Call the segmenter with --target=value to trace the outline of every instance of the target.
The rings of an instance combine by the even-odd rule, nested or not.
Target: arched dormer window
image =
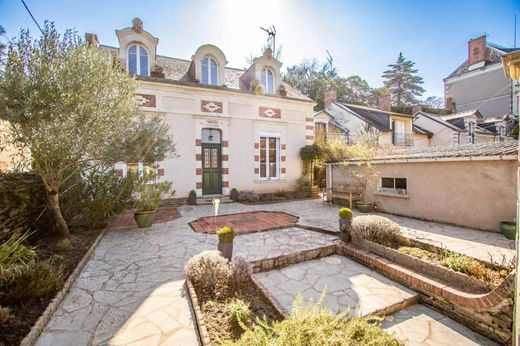
[[[208,85],[219,85],[218,76],[218,72],[217,63],[211,58],[207,57],[202,60],[201,67],[203,68],[201,69],[202,77],[202,83]]]
[[[149,76],[149,62],[148,53],[146,49],[142,46],[135,44],[128,47],[128,72],[141,76]]]
[[[261,84],[262,84],[264,88],[264,92],[267,94],[274,94],[274,76],[273,72],[269,69],[268,68],[264,68],[261,73]]]

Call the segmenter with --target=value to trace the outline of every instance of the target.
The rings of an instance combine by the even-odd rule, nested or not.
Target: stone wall
[[[24,232],[28,230],[42,229],[44,225],[49,226],[49,215],[47,211],[45,192],[42,180],[39,175],[31,173],[10,173],[8,174],[0,174],[0,242],[7,238],[16,231]]]

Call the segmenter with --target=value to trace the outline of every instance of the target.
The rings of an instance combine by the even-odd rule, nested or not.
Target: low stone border
[[[468,275],[455,271],[443,266],[423,260],[419,258],[400,252],[392,248],[364,239],[359,239],[353,238],[352,243],[365,250],[376,254],[389,260],[423,274],[454,286],[464,292],[478,294],[489,293],[491,289],[488,283],[477,279]]]
[[[371,268],[408,287],[421,293],[420,300],[433,306],[440,310],[448,316],[458,321],[472,329],[500,343],[509,343],[511,339],[514,283],[514,273],[510,274],[497,288],[487,294],[471,294],[460,291],[445,284],[440,283],[410,269],[404,267],[389,260],[359,248],[352,244],[339,244],[337,250],[339,254],[349,257]]]
[[[252,281],[265,297],[272,305],[284,319],[288,317],[291,311],[287,311],[281,304],[279,304],[278,300],[274,298],[264,285],[259,282],[254,276],[251,276]]]
[[[94,241],[74,270],[69,276],[62,288],[56,295],[46,308],[42,314],[38,319],[29,332],[20,343],[20,346],[33,346],[37,340],[55,312],[67,294],[76,279],[79,275],[90,258],[95,249],[109,228],[107,225]]]
[[[186,279],[185,283],[194,313],[195,317],[195,322],[197,326],[197,329],[199,333],[199,339],[202,345],[203,346],[211,346],[210,338],[203,318],[202,312],[200,309],[200,305],[194,288],[190,280]]]
[[[250,262],[252,266],[253,273],[264,272],[273,270],[277,269],[302,262],[319,258],[329,256],[336,253],[336,245],[332,244],[313,249],[285,255],[281,255],[277,257],[258,260]]]

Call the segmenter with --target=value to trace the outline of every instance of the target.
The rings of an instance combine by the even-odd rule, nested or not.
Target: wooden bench
[[[332,185],[332,189],[328,188],[327,194],[329,197],[328,199],[333,201],[334,198],[339,199],[345,199],[349,201],[349,208],[353,208],[353,202],[357,201],[362,199],[363,185],[359,184],[336,183]]]

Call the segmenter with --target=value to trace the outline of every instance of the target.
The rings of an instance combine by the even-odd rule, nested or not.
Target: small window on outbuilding
[[[400,193],[401,194],[406,194],[407,192],[407,178],[382,177],[381,180],[381,188],[383,191]]]

